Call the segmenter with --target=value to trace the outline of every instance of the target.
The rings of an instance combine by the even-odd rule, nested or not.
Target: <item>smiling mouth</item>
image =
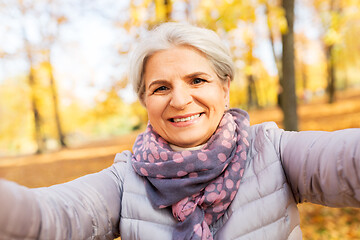
[[[171,121],[176,123],[181,122],[185,122],[193,120],[200,117],[201,116],[200,112],[199,114],[197,114],[184,118],[172,118]]]

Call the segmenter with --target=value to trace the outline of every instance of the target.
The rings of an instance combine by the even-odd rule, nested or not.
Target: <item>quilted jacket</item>
[[[210,226],[215,239],[223,240],[240,239],[302,239],[297,204],[306,201],[334,207],[350,206],[360,207],[360,129],[350,129],[331,132],[306,131],[302,132],[289,132],[281,130],[273,123],[264,123],[250,127],[250,147],[247,164],[238,193],[224,216]],[[116,155],[114,164],[101,172],[85,176],[70,182],[45,188],[29,189],[5,180],[0,180],[0,239],[112,239],[119,236],[124,240],[171,239],[173,228],[176,223],[169,209],[154,209],[147,198],[143,179],[134,172],[131,166],[131,152],[126,151]]]

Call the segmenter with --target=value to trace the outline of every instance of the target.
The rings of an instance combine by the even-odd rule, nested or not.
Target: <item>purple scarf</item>
[[[148,196],[153,205],[158,208],[164,208],[171,206],[174,217],[179,221],[174,230],[173,239],[213,239],[209,226],[219,219],[225,212],[237,193],[243,175],[249,144],[247,138],[248,134],[247,130],[249,126],[248,116],[246,112],[238,109],[231,109],[225,113],[216,131],[204,146],[200,150],[174,152],[166,141],[154,131],[150,123],[145,132],[138,136],[133,147],[132,165],[137,174],[147,178],[146,187]]]

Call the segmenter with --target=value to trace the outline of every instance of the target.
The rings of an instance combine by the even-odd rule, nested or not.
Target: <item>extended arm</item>
[[[0,179],[0,236],[6,239],[36,239],[39,233],[40,227],[40,210],[36,200],[33,193],[29,189],[12,182]]]
[[[85,239],[94,238],[104,239],[113,238],[119,235],[119,224],[120,208],[122,193],[122,179],[121,172],[125,167],[127,163],[118,163],[98,173],[88,175],[67,183],[52,186],[47,188],[29,189],[11,182],[3,180],[0,181],[0,235],[8,239]]]
[[[360,129],[349,129],[332,132],[319,132],[315,131],[301,132],[283,132],[280,144],[280,152],[283,165],[286,174],[297,202],[310,202],[335,207],[342,207],[347,206],[360,207]]]

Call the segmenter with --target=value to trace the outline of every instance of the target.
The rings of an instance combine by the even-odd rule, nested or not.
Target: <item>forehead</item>
[[[144,75],[145,79],[155,77],[154,75],[160,75],[167,74],[165,75],[178,74],[187,74],[191,72],[197,72],[201,71],[209,73],[215,73],[210,62],[207,58],[205,54],[196,49],[192,47],[186,46],[177,46],[169,49],[159,51],[150,56],[147,60],[144,67]]]

